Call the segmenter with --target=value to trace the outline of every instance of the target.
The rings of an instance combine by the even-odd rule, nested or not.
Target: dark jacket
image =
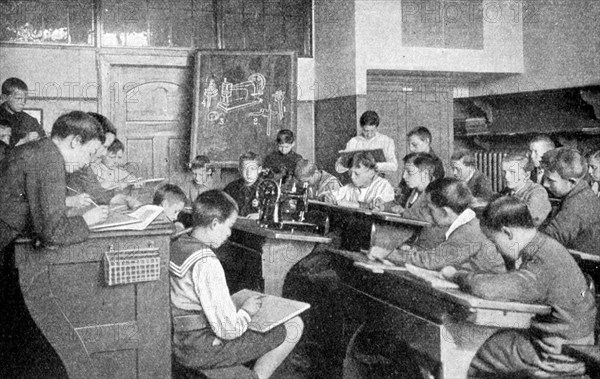
[[[294,175],[296,166],[298,162],[302,159],[302,156],[291,150],[288,154],[284,155],[277,150],[271,153],[266,156],[263,163],[263,167],[266,168],[273,169],[277,173],[281,172],[281,168],[285,167],[288,175]]]
[[[72,173],[67,174],[66,180],[69,187],[81,193],[87,193],[97,204],[109,204],[110,200],[116,195],[115,190],[108,190],[102,187],[97,176],[89,165],[88,165]],[[76,193],[71,192],[67,194],[70,196],[76,195]]]
[[[0,165],[0,220],[17,234],[39,238],[43,243],[61,245],[77,243],[86,239],[89,232],[87,225],[81,216],[67,217],[65,200],[66,194],[65,171],[65,162],[60,152],[53,142],[47,138],[19,146],[11,150],[4,161]],[[14,234],[0,235],[0,248],[4,247],[14,239]]]
[[[241,178],[230,183],[224,188],[224,192],[230,195],[237,202],[239,209],[239,216],[246,216],[251,213],[257,213],[259,210],[259,208],[252,205],[253,202],[256,198],[256,191],[259,181],[257,181],[251,186],[247,186],[243,178]],[[257,200],[256,204],[259,202]]]
[[[13,147],[30,132],[37,132],[40,138],[42,138],[46,136],[44,129],[35,118],[24,112],[12,113],[8,110],[6,104],[3,103],[0,107],[0,119],[11,128],[11,136],[9,144],[12,148]]]
[[[580,180],[570,192],[561,201],[558,211],[555,216],[548,220],[548,223],[541,231],[553,238],[568,248],[577,250],[591,254],[600,255],[600,201],[584,180]]]
[[[491,182],[491,180],[478,170],[476,169],[472,177],[467,181],[467,185],[471,191],[474,197],[489,200],[493,197],[493,192]]]
[[[537,233],[533,240],[520,252],[522,262],[519,268],[500,274],[483,274],[462,272],[458,274],[458,281],[462,288],[479,297],[490,300],[545,304],[551,307],[551,315],[539,315],[532,319],[531,328],[532,341],[541,359],[547,355],[555,359],[553,363],[559,368],[559,362],[567,359],[559,357],[562,343],[594,344],[594,329],[596,314],[595,300],[579,267],[567,250],[556,241],[541,233]]]

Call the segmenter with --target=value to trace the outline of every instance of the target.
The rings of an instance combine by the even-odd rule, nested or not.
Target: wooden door
[[[191,94],[192,72],[188,65],[186,56],[160,56],[120,55],[118,56],[101,56],[101,74],[103,78],[103,88],[102,111],[114,121],[118,131],[118,138],[126,145],[125,157],[129,163],[128,167],[137,177],[150,178],[163,177],[172,182],[177,183],[181,182],[185,173],[185,165],[189,160],[189,140],[191,120]],[[146,188],[142,195],[142,201],[149,201],[154,188]]]

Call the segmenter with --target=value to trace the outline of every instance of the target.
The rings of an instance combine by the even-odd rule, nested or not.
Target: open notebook
[[[404,264],[408,272],[429,283],[435,288],[457,289],[460,287],[456,283],[449,281],[443,277],[440,272],[417,267],[409,264]]]
[[[282,324],[310,308],[310,304],[298,301],[283,298],[278,296],[268,295],[247,289],[243,289],[231,296],[232,299],[237,309],[241,308],[245,300],[252,296],[257,295],[262,297],[262,305],[259,311],[253,316],[249,325],[249,329],[258,332],[263,333],[267,332],[277,326]]]

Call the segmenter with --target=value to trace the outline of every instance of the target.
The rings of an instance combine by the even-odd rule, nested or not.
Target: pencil
[[[77,194],[81,194],[81,192],[74,189],[68,186],[66,186],[67,190],[69,190]],[[89,201],[96,207],[99,207],[99,205],[90,198],[89,197]]]

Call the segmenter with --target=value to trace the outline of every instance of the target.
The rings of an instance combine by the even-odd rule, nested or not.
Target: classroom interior
[[[445,164],[447,173],[453,150],[463,147],[478,151],[478,167],[491,179],[495,190],[500,188],[502,181],[497,154],[527,149],[526,141],[535,133],[547,133],[562,144],[588,152],[600,145],[600,3],[596,0],[534,0],[512,1],[474,0],[248,0],[175,0],[167,3],[151,0],[119,1],[109,0],[47,1],[6,1],[0,3],[0,81],[18,76],[30,86],[26,109],[40,121],[48,135],[55,119],[66,111],[77,110],[105,114],[117,127],[119,139],[125,144],[125,161],[135,164],[137,177],[178,179],[185,176],[189,160],[201,150],[201,141],[194,140],[194,101],[197,52],[206,50],[278,52],[295,52],[291,128],[296,134],[295,151],[329,172],[335,172],[334,162],[347,141],[357,134],[359,116],[367,110],[376,110],[382,120],[378,131],[394,139],[398,159],[409,153],[405,134],[416,126],[425,126],[433,133],[432,147]],[[221,187],[239,177],[235,160],[215,164]],[[157,231],[155,245],[162,246],[168,235]],[[113,357],[106,355],[99,361],[114,369]],[[305,377],[291,369],[280,377]],[[401,172],[389,179],[395,186],[399,181]],[[117,362],[135,361],[135,356],[128,355]],[[140,377],[150,377],[148,372],[139,372]],[[121,328],[128,327],[124,315]],[[110,368],[103,373],[110,377]]]

